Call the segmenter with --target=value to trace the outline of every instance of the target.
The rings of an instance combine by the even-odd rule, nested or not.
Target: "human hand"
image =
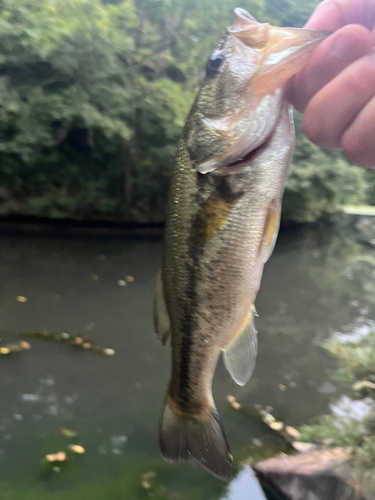
[[[322,147],[332,149],[342,149],[350,160],[366,167],[375,168],[375,0],[326,0],[318,6],[306,25],[306,29],[319,29],[335,31],[315,51],[306,67],[289,82],[287,91],[289,99],[299,112],[304,113],[303,128],[306,135],[311,141]]]

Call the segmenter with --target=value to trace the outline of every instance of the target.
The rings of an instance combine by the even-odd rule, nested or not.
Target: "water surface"
[[[374,266],[369,251],[334,229],[285,232],[280,237],[273,256],[267,265],[257,302],[259,339],[259,355],[256,369],[250,382],[242,388],[235,385],[220,362],[215,376],[214,395],[233,453],[238,473],[229,486],[219,482],[193,463],[169,466],[160,458],[157,441],[158,420],[169,376],[170,359],[169,346],[163,347],[153,333],[152,310],[155,277],[160,263],[162,244],[159,239],[92,237],[87,238],[2,236],[0,248],[0,335],[2,344],[25,338],[32,346],[28,352],[0,357],[0,492],[3,500],[114,500],[118,499],[261,500],[265,498],[249,468],[240,464],[250,457],[268,456],[285,446],[259,419],[244,412],[235,412],[225,399],[231,393],[244,407],[253,408],[254,404],[271,405],[276,416],[296,427],[329,410],[329,402],[340,392],[330,377],[333,362],[321,347],[321,342],[333,335],[346,335],[371,328],[374,316]],[[64,332],[90,338],[93,343],[116,350],[115,356],[106,356],[57,342],[26,338],[18,333],[31,331]],[[46,467],[43,461],[45,454],[64,450],[69,443],[81,444],[87,452],[75,458],[58,472]],[[142,474],[153,471],[157,476],[150,480],[151,490],[142,488]],[[79,436],[72,438],[63,437],[60,428],[74,430]],[[117,283],[129,274],[135,280],[123,287]],[[18,302],[16,296],[26,296],[27,302]]]

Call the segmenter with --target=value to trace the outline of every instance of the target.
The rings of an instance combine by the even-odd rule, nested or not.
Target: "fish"
[[[217,478],[226,481],[232,477],[232,454],[213,399],[211,385],[219,356],[223,352],[225,366],[236,383],[242,386],[249,380],[254,369],[257,352],[257,332],[254,323],[255,310],[254,304],[260,284],[264,265],[272,253],[278,232],[282,197],[294,147],[294,128],[291,108],[285,97],[285,86],[288,79],[301,70],[316,47],[329,33],[324,31],[274,27],[267,23],[259,23],[244,9],[236,8],[235,23],[229,27],[207,62],[205,78],[190,112],[178,143],[168,202],[162,265],[157,277],[154,310],[155,330],[163,345],[171,335],[172,372],[160,425],[160,448],[163,458],[169,462],[181,462],[191,456]]]

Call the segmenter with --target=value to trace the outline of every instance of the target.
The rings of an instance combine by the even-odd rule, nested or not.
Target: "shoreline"
[[[135,237],[162,238],[164,234],[165,223],[133,223],[117,221],[99,220],[54,219],[34,217],[32,216],[6,216],[0,218],[0,237],[6,235],[23,235],[61,237],[68,237],[72,236],[81,237],[115,237],[120,238]],[[313,228],[318,223],[299,223],[288,221],[281,221],[280,231],[287,232],[301,229],[308,226]]]

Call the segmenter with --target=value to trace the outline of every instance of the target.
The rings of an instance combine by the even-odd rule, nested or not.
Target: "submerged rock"
[[[263,487],[277,495],[281,498],[287,500],[371,500],[364,496],[349,462],[351,449],[338,447],[332,449],[316,450],[292,456],[288,456],[284,454],[258,463],[254,468]]]

